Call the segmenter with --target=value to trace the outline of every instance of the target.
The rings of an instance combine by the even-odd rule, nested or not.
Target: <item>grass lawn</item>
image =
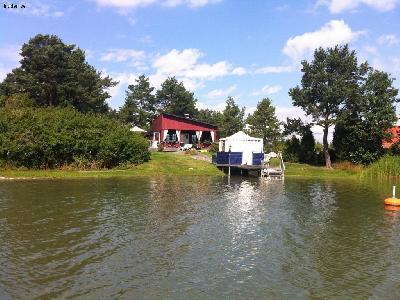
[[[152,152],[150,161],[128,169],[109,169],[90,171],[68,170],[35,170],[13,169],[4,169],[0,170],[0,177],[13,178],[83,178],[87,177],[94,178],[142,176],[174,175],[179,176],[195,175],[198,176],[202,175],[217,176],[223,175],[224,174],[213,165],[207,162],[194,159],[186,155],[178,155],[174,153]]]

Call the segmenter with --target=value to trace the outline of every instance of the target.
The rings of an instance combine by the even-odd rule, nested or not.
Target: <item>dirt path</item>
[[[177,152],[173,152],[179,155],[185,155],[188,157],[198,160],[206,161],[207,162],[212,163],[212,158],[210,156],[200,153],[198,153],[194,155],[186,155],[185,152],[184,151],[181,151]]]

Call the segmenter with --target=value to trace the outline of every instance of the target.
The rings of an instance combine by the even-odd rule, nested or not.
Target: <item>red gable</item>
[[[153,130],[158,131],[170,129],[181,130],[206,131],[217,131],[217,126],[198,120],[184,117],[166,113],[163,113],[153,120]]]

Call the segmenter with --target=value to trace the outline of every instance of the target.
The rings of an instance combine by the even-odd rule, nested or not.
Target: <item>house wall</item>
[[[160,132],[161,141],[165,139],[164,135],[163,130],[173,129],[174,130],[182,130],[203,131],[214,131],[214,141],[218,140],[217,139],[217,127],[210,125],[202,124],[193,120],[189,119],[174,118],[174,117],[161,114],[153,121],[153,130]]]

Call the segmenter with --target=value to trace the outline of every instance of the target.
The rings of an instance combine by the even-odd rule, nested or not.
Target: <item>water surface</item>
[[[400,299],[400,212],[384,210],[383,199],[391,193],[390,184],[360,182],[352,180],[323,180],[287,179],[283,182],[233,178],[228,183],[226,178],[216,177],[162,178],[76,180],[0,181],[0,299],[29,298],[135,299],[188,298],[264,298],[272,299],[347,298]]]

